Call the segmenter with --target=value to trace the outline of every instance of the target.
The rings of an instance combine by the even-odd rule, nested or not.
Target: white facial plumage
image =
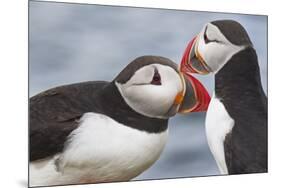
[[[211,71],[215,73],[219,71],[228,61],[232,56],[241,50],[245,48],[245,46],[238,46],[234,44],[231,43],[221,32],[218,27],[210,23],[209,23],[205,25],[202,30],[197,37],[197,40],[195,45],[200,55],[211,70]],[[209,42],[206,43],[206,38]]]
[[[160,118],[165,119],[170,117],[167,117],[176,114],[167,114],[173,105],[175,98],[177,94],[185,89],[184,84],[178,72],[171,67],[160,64],[150,64],[143,67],[136,71],[128,81],[124,84],[116,82],[115,83],[119,91],[126,102],[132,109],[141,114],[149,117]],[[161,84],[156,85],[156,84],[151,83],[156,72],[158,72],[161,80]]]

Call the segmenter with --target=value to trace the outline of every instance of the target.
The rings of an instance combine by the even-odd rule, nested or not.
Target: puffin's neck
[[[102,104],[106,104],[108,105],[99,106],[100,112],[109,116],[113,119],[120,123],[133,128],[150,133],[157,133],[162,132],[166,130],[168,125],[168,119],[163,119],[153,118],[147,117],[136,112],[129,107],[124,100],[118,90],[114,82],[111,82],[102,89],[99,93],[97,97],[98,100],[103,101]]]
[[[254,99],[261,98],[264,100],[266,97],[262,88],[260,73],[256,52],[252,47],[248,47],[233,56],[225,65],[215,76],[215,93],[217,97],[221,99],[226,101],[230,101],[234,104],[238,104],[242,101],[246,106],[255,101]],[[240,100],[243,98],[244,100]]]

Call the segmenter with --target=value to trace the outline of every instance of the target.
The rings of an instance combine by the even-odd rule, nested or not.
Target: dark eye
[[[152,79],[151,84],[156,85],[161,85],[161,77],[157,69],[155,69],[153,78]]]
[[[211,42],[215,42],[219,43],[219,41],[215,39],[214,40],[210,40],[207,36],[206,31],[207,33],[207,26],[204,32],[204,37],[203,35],[204,39],[204,40],[206,44]]]
[[[211,42],[208,38],[206,33],[207,31],[207,26],[204,32],[204,40],[206,44],[210,42]]]
[[[205,31],[204,36],[204,40],[206,44],[210,42],[210,41],[207,36]]]

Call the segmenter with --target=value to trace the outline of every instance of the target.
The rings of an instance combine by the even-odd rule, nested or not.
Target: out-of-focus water
[[[200,12],[134,8],[88,5],[41,2],[34,2],[30,1],[29,28],[29,85],[30,97],[41,91],[60,85],[91,80],[111,80],[130,62],[137,57],[143,55],[158,55],[167,57],[178,63],[189,40],[199,32],[205,23],[218,19],[235,19],[245,26],[257,51],[260,65],[263,86],[267,91],[267,18],[263,16],[244,15]],[[179,115],[169,120],[169,141],[159,160],[149,169],[135,179],[149,179],[183,177],[214,175],[218,174],[218,169],[207,145],[204,126],[205,113],[195,113],[187,115]],[[213,86],[213,76],[197,76],[211,93]]]

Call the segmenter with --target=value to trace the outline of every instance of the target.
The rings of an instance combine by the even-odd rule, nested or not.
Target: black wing
[[[257,108],[258,110],[254,111],[250,109],[246,110],[241,109],[243,113],[239,112],[239,116],[233,112],[230,112],[231,115],[235,117],[235,124],[233,128],[232,132],[227,135],[224,142],[225,156],[226,163],[228,168],[228,173],[231,174],[257,173],[262,173],[267,172],[267,159],[268,161],[267,152],[267,109],[265,104],[263,107]]]
[[[67,137],[78,125],[77,120],[86,112],[93,112],[95,108],[93,101],[97,92],[109,82],[95,81],[97,82],[87,82],[63,86],[48,90],[30,98],[29,126],[30,150],[30,161],[32,161],[48,157],[62,151]]]

